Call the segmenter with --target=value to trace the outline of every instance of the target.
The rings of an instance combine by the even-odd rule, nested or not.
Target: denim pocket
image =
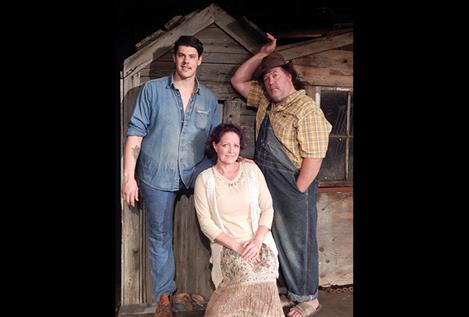
[[[297,186],[296,184],[296,180],[298,176],[299,175],[292,175],[292,186],[294,190],[295,193],[296,191],[296,194],[303,195],[304,195],[309,191],[307,190],[304,192],[300,191]]]
[[[196,127],[200,129],[206,129],[208,124],[209,110],[202,109],[196,108]]]

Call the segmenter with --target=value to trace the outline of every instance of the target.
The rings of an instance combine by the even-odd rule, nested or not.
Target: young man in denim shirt
[[[176,289],[174,278],[175,268],[172,245],[173,219],[173,212],[176,195],[180,189],[193,187],[197,175],[204,169],[210,166],[211,162],[205,156],[205,144],[213,127],[217,126],[221,121],[217,98],[196,79],[197,68],[202,62],[203,44],[194,36],[181,36],[174,45],[173,58],[176,70],[173,74],[146,82],[138,95],[132,115],[128,124],[127,137],[124,152],[124,175],[122,193],[126,202],[133,207],[139,199],[139,195],[143,196],[144,207],[147,213],[148,243],[151,267],[152,297],[157,303],[155,317],[166,317],[171,316],[170,296]]]

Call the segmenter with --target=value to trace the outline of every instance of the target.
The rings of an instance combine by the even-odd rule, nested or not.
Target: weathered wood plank
[[[286,60],[290,60],[294,59],[308,55],[318,53],[325,51],[352,44],[353,42],[353,32],[346,33],[328,37],[322,38],[309,41],[301,42],[282,47],[282,46],[277,47],[277,51],[283,55]]]
[[[240,107],[240,115],[243,116],[255,116],[257,111],[257,109],[249,107],[249,108],[247,107],[245,102],[243,101],[245,100],[240,100],[243,102],[243,106]]]
[[[164,28],[167,30],[171,30],[173,28],[180,23],[178,22],[184,17],[181,15],[176,15],[164,24]]]
[[[306,81],[312,85],[325,86],[330,86],[352,88],[353,86],[353,76],[345,74],[338,70],[327,68],[317,68],[306,66],[297,65],[295,68],[298,72]]]
[[[215,64],[203,63],[198,67],[197,74],[197,78],[203,82],[207,80],[218,82],[226,83],[230,83],[230,80],[236,69],[240,66],[235,64]],[[174,71],[174,63],[170,62],[165,62],[155,61],[145,68],[141,70],[141,76],[148,76],[152,78],[156,78],[170,74]]]
[[[255,118],[256,118],[255,114],[253,115],[241,115],[240,118],[240,125],[250,129],[254,130],[255,124]]]
[[[320,90],[318,86],[313,86],[310,84],[308,82],[305,88],[306,94],[313,99],[316,103],[320,104],[320,102],[318,102],[318,97],[320,100]]]
[[[229,101],[225,101],[225,110],[227,106],[230,110],[224,117],[223,122],[227,122],[235,124],[239,126],[242,130],[245,138],[244,139],[245,146],[243,150],[241,150],[240,155],[251,159],[254,157],[255,141],[255,132],[254,128],[255,124],[255,116],[240,115],[240,111],[238,108],[243,105],[238,103]]]
[[[243,131],[245,144],[245,148],[240,152],[242,156],[247,158],[254,159],[255,145],[255,128],[254,130],[255,122],[255,117],[249,116],[241,116],[240,125]]]
[[[209,262],[210,254],[210,246],[209,241],[201,231],[196,215],[193,197],[192,193],[188,194],[179,194],[176,201],[174,219],[174,254],[176,266],[176,274],[175,279],[178,292],[184,292],[202,294],[205,298],[209,298],[214,289],[211,282]]]
[[[225,82],[217,82],[213,81],[203,80],[202,82],[207,88],[211,90],[218,99],[219,100],[228,100],[242,97],[236,92],[235,92],[231,85],[231,83]],[[142,75],[142,80],[146,81],[152,79],[156,78],[161,76],[151,77],[147,76],[143,77]]]
[[[231,101],[225,101],[225,107],[230,108],[230,115],[233,114],[232,118],[233,117],[237,119],[231,121],[231,117],[224,117],[224,120],[228,120],[236,124],[242,125],[246,125],[246,126],[253,124],[255,121],[256,114],[256,110],[251,108],[247,108],[245,102],[238,98]],[[254,125],[252,125],[253,129]]]
[[[239,65],[252,55],[247,50],[234,40],[216,25],[213,24],[209,27],[196,34],[196,35],[202,42],[204,46],[203,63],[208,63],[235,64]],[[170,51],[157,59],[160,61],[172,61],[172,56]]]
[[[153,60],[170,50],[175,41],[183,34],[190,35],[194,35],[215,21],[212,12],[212,5],[194,15],[184,23],[165,33],[152,43],[148,44],[146,48],[138,51],[124,61],[123,71],[124,77],[129,76],[130,74],[138,71],[147,65]]]
[[[148,304],[130,304],[126,305],[122,305],[119,310],[118,317],[124,317],[147,316],[146,314],[150,314],[154,315],[155,310],[156,308],[155,304],[150,305]]]
[[[317,204],[318,212],[318,237],[319,259],[320,285],[323,286],[353,284],[353,193],[349,192],[329,192],[325,193],[318,193],[318,200]]]
[[[336,70],[344,75],[353,75],[353,52],[340,50],[331,50],[315,54],[313,54],[295,59],[292,61],[294,66],[306,66],[316,68],[328,68]]]
[[[255,122],[256,110],[251,109],[246,107],[246,103],[241,98],[236,98],[235,100],[229,101],[225,101],[225,114],[223,118],[223,122],[231,122],[240,126],[243,132],[245,139],[245,148],[241,151],[240,155],[244,157],[252,159],[254,157],[255,141]]]
[[[349,187],[322,187],[318,188],[318,193],[336,192],[343,192],[341,193],[349,192],[353,192],[353,187],[351,186],[347,186]]]
[[[122,237],[123,241],[122,246],[122,301],[122,305],[140,303],[144,302],[142,291],[142,269],[144,258],[144,251],[142,245],[141,217],[142,213],[137,207],[133,208],[129,208],[126,204],[123,204],[122,209]]]
[[[309,37],[313,38],[302,43],[309,43],[313,41],[318,38],[328,38],[342,34],[346,33],[353,32],[353,27],[348,28],[333,30],[330,28],[319,28],[321,29],[316,28],[313,30],[304,30],[300,31],[284,32],[276,33],[277,39],[284,38],[294,38]],[[294,43],[283,45],[281,47],[282,49],[286,49],[298,46],[298,43],[302,46],[301,42],[294,42]],[[343,50],[343,47],[339,48]]]
[[[173,62],[164,62],[154,61],[146,67],[141,69],[140,72],[142,77],[147,78],[145,77],[150,77],[151,79],[155,79],[164,76],[168,75],[174,72],[175,68],[175,66]],[[196,75],[199,77],[199,74]],[[200,65],[199,68],[200,70]]]
[[[251,56],[249,53],[234,53],[228,52],[224,53],[212,52],[208,51],[207,53],[204,53],[203,58],[203,63],[224,64],[235,64],[239,66]]]
[[[204,51],[202,59],[203,61],[202,66],[206,63],[217,64],[235,64],[240,65],[251,56],[248,52],[244,53],[220,52],[214,52],[210,51],[210,47],[208,47],[208,50],[205,50],[205,44],[204,46]],[[158,61],[163,61],[172,62],[172,55],[170,51],[159,58]]]
[[[255,38],[256,43],[258,43],[261,45],[268,42],[268,38],[266,32],[262,31],[257,25],[248,19],[244,16],[239,19],[239,21],[247,30],[250,34],[250,36]]]
[[[248,50],[250,52],[254,54],[257,52],[261,44],[254,40],[252,34],[242,26],[242,24],[229,15],[222,9],[218,6],[214,5],[211,5],[213,11],[215,23],[218,26],[235,40]]]
[[[144,83],[140,84],[140,81],[145,78],[141,78],[140,73],[137,73],[136,75],[124,80],[124,84],[125,90],[123,99],[121,103],[121,140],[125,142],[125,137],[127,129],[127,125],[132,113],[135,101],[137,97],[138,93]],[[122,150],[124,144],[122,142]]]
[[[145,276],[145,269],[144,260],[145,262],[144,245],[144,226],[142,229],[142,208],[138,205],[134,208],[129,207],[121,198],[121,223],[122,227],[121,246],[121,301],[122,305],[143,303],[145,301],[143,276]],[[133,105],[140,87],[140,74],[138,73],[123,80],[121,102],[121,145],[120,149],[121,161],[121,179],[123,179],[123,152],[125,141],[125,135],[127,128],[127,124],[133,109]]]
[[[237,100],[229,100],[224,102],[224,111],[223,122],[226,123],[231,123],[239,126],[240,124],[240,108],[241,104],[242,103]]]
[[[354,185],[352,180],[326,180],[322,179],[324,180],[320,180],[319,185],[320,188],[335,187],[340,187],[344,188],[349,187]]]
[[[352,44],[348,45],[338,48],[339,50],[354,51],[353,46],[353,42]]]
[[[203,42],[204,50],[204,57],[206,52],[209,53],[219,53],[240,54],[250,56],[250,53],[246,51],[247,50],[242,47],[236,43],[223,43],[207,40]]]
[[[200,41],[201,40],[204,45],[204,52],[205,50],[205,46],[222,47],[239,47],[240,51],[244,52],[248,52],[246,48],[244,48],[241,44],[237,42],[229,35],[218,26],[215,23],[210,25],[214,27],[208,27],[199,32],[194,36],[198,37]],[[226,50],[221,50],[224,51]]]
[[[136,49],[139,50],[143,48],[148,44],[154,41],[163,34],[165,33],[165,31],[160,29],[146,37],[135,45]]]
[[[223,83],[212,81],[204,80],[203,82],[205,86],[211,90],[218,98],[220,100],[228,100],[242,97],[236,92],[235,92],[231,85],[231,83],[227,82],[223,82]]]

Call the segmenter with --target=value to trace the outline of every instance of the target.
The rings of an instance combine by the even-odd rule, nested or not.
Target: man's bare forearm
[[[138,157],[140,153],[140,148],[143,138],[138,136],[129,136],[127,139],[124,150],[124,181],[135,177],[135,169]]]
[[[297,188],[302,192],[305,192],[314,180],[318,174],[322,163],[322,158],[317,159],[313,158],[304,158],[300,171],[296,181]]]

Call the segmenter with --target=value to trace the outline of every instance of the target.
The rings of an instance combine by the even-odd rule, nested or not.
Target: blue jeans
[[[272,227],[272,233],[279,252],[280,276],[278,283],[279,289],[286,288],[291,299],[300,302],[316,299],[318,295],[319,274],[318,267],[318,253],[316,233],[317,219],[316,198],[319,179],[315,179],[306,192],[301,192],[297,189],[296,181],[299,171],[288,157],[281,144],[274,135],[268,117],[266,117],[262,124],[256,144],[255,160],[264,175],[273,200],[274,216]]]
[[[174,204],[177,193],[176,191],[163,191],[154,189],[142,183],[140,183],[140,190],[147,215],[148,256],[150,260],[152,288],[152,299],[157,301],[162,293],[172,294],[176,289],[176,285],[174,280],[175,270],[175,265],[172,246],[173,238],[173,218]]]
[[[174,280],[175,272],[175,264],[173,252],[173,218],[175,201],[178,191],[164,191],[155,189],[140,182],[140,192],[142,196],[145,209],[147,213],[147,227],[148,245],[152,286],[152,300],[158,300],[161,294],[172,294],[176,289],[176,285]],[[199,173],[213,165],[211,160],[205,158],[196,166],[189,182],[189,188],[194,188],[195,180]],[[180,188],[185,188],[180,178]]]

